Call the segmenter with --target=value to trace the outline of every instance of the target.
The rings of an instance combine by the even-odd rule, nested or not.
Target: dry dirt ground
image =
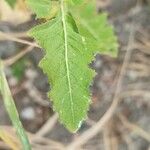
[[[145,0],[141,1],[135,0],[97,0],[97,10],[100,14],[103,11],[107,11],[109,15],[109,21],[114,27],[120,47],[117,59],[98,54],[95,57],[95,61],[91,62],[90,67],[96,70],[97,74],[90,88],[92,95],[92,104],[88,115],[89,117],[84,123],[78,133],[74,134],[69,133],[57,120],[57,116],[52,110],[52,106],[47,98],[46,93],[50,87],[47,82],[47,78],[37,66],[39,61],[43,55],[41,50],[37,48],[26,55],[23,60],[18,61],[16,66],[7,68],[6,71],[8,79],[21,119],[26,130],[32,134],[34,140],[34,136],[38,137],[33,146],[35,150],[48,150],[63,149],[63,145],[69,145],[68,149],[72,150],[75,142],[75,149],[96,150],[150,150],[150,2]],[[115,112],[103,126],[93,135],[87,131],[92,131],[99,122],[102,117],[109,110],[114,99],[118,83],[118,79],[124,63],[124,59],[127,60],[125,69],[119,89],[119,93],[116,99],[119,99],[119,103],[115,108]],[[16,54],[18,49],[24,48],[22,45],[11,41],[0,41],[0,56],[3,58],[7,58]],[[31,20],[30,22],[16,26],[14,26],[6,22],[0,22],[0,30],[4,32],[12,32],[16,33],[25,32],[33,26],[36,22]],[[10,125],[10,122],[4,108],[2,101],[0,101],[0,125]],[[19,79],[16,79],[12,68],[17,69]],[[85,136],[90,136],[89,141],[85,140]],[[8,147],[3,145],[2,150]],[[130,56],[126,59],[126,54]],[[18,69],[23,66],[22,70]],[[9,48],[9,52],[5,50]]]

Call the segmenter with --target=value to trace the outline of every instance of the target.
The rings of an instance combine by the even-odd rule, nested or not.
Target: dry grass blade
[[[54,114],[53,116],[49,118],[47,122],[42,126],[36,134],[38,136],[44,136],[50,132],[53,128],[57,122],[58,118],[58,114]]]
[[[21,145],[19,141],[16,137],[16,136],[11,133],[10,131],[5,129],[6,128],[0,127],[0,137],[8,146],[14,150],[20,150],[21,149]]]
[[[4,66],[9,66],[13,64],[20,59],[25,55],[28,53],[33,50],[34,46],[29,46],[16,55],[4,61]]]
[[[0,141],[0,149],[5,150],[10,150],[10,148],[2,141]]]
[[[122,122],[124,126],[136,134],[143,138],[149,142],[150,142],[150,134],[142,129],[142,128],[137,125],[132,123],[128,121],[126,117],[120,114],[119,117]]]
[[[28,138],[26,134],[20,121],[18,113],[13,99],[7,82],[5,74],[3,68],[2,62],[0,60],[0,89],[4,102],[5,107],[12,122],[14,127],[15,127],[17,134],[21,142],[22,146],[23,149],[26,150],[31,150],[31,149]]]
[[[21,38],[14,37],[6,33],[0,31],[0,38],[4,40],[8,40],[20,43],[24,44],[35,47],[40,48],[36,43],[33,43],[25,40],[19,39]]]
[[[103,138],[105,150],[111,150],[111,145],[110,134],[110,130],[109,126],[106,126],[103,131]]]

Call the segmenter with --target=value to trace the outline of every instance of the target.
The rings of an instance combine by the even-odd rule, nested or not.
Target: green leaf
[[[44,18],[49,16],[51,8],[51,0],[26,0],[27,5],[28,5],[37,16],[39,18]]]
[[[79,31],[81,35],[89,38],[92,38],[97,42],[95,43],[97,48],[96,49],[102,54],[108,54],[112,56],[117,56],[118,48],[117,38],[116,37],[114,33],[113,27],[108,23],[107,19],[107,15],[106,13],[98,14],[96,13],[95,4],[93,0],[89,1],[87,5],[82,7],[72,7],[70,10],[76,19],[78,20],[77,25],[79,29]]]
[[[53,102],[54,106],[54,110],[58,112],[61,121],[69,130],[73,132],[77,130],[80,126],[82,121],[85,117],[89,108],[90,99],[89,90],[89,84],[92,78],[92,71],[88,68],[88,64],[91,60],[93,55],[92,52],[85,48],[84,39],[77,33],[75,28],[75,24],[72,25],[73,19],[71,16],[66,14],[62,10],[62,15],[53,20],[46,23],[38,26],[33,29],[30,33],[38,42],[45,50],[45,56],[40,63],[40,66],[47,75],[52,85],[52,90],[49,95]]]
[[[15,128],[19,138],[20,138],[20,142],[21,140],[23,150],[31,150],[31,149],[28,138],[26,134],[20,121],[18,113],[13,99],[7,82],[6,77],[4,72],[3,67],[1,60],[0,61],[0,91],[2,95],[4,102],[5,107],[12,122]]]
[[[94,73],[88,68],[88,65],[91,61],[96,49],[103,53],[108,52],[112,54],[116,54],[116,39],[113,33],[112,27],[109,27],[107,23],[107,17],[104,13],[101,17],[92,13],[94,12],[93,2],[82,7],[83,13],[81,10],[81,5],[78,10],[78,5],[70,5],[70,2],[80,3],[81,0],[77,1],[65,0],[60,0],[56,2],[58,2],[60,10],[58,16],[51,20],[47,19],[47,22],[37,26],[30,31],[30,35],[35,38],[41,47],[45,50],[45,54],[44,58],[40,61],[40,66],[48,77],[49,83],[51,83],[52,88],[49,94],[50,99],[52,99],[53,103],[53,107],[56,112],[58,112],[61,121],[70,131],[75,132],[80,126],[82,122],[86,117],[90,102],[89,85],[92,79]],[[72,18],[72,13],[77,20],[78,18],[78,23]],[[38,11],[38,15],[42,15]],[[43,17],[47,17],[44,14]],[[90,6],[92,3],[92,7]],[[32,1],[34,0],[27,0]]]
[[[7,3],[13,8],[15,6],[16,2],[16,0],[6,0]]]
[[[72,3],[77,4],[75,5],[80,4],[84,1],[82,0],[72,0]]]
[[[12,74],[15,78],[16,77],[17,80],[21,80],[24,74],[26,65],[25,62],[27,61],[23,58],[16,63],[12,65]]]

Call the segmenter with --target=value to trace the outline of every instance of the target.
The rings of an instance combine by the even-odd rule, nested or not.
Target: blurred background
[[[43,56],[43,52],[33,40],[27,36],[27,32],[30,28],[39,23],[39,20],[35,20],[35,15],[28,10],[23,0],[19,0],[13,10],[4,0],[0,0],[0,58],[2,58],[7,66],[5,69],[8,81],[22,122],[24,127],[29,134],[33,146],[35,150],[59,150],[63,149],[90,150],[150,150],[150,0],[99,0],[95,1],[96,9],[94,10],[100,13],[104,11],[108,12],[108,21],[114,26],[114,30],[119,42],[119,51],[116,59],[106,55],[97,54],[94,61],[89,66],[97,72],[97,73],[90,88],[92,95],[92,103],[89,111],[87,120],[83,124],[80,130],[75,134],[70,133],[59,123],[57,114],[53,112],[51,103],[47,97],[47,92],[50,88],[46,77],[38,66],[38,63]],[[14,131],[3,104],[2,98],[0,98],[0,126],[7,130],[17,144],[17,138]],[[0,150],[10,149],[8,145],[1,141],[0,142]],[[120,77],[123,64],[127,64],[122,78]],[[115,107],[112,104],[116,99],[120,101]],[[130,55],[129,59],[126,59],[127,50],[131,52],[127,53]],[[119,86],[119,92],[116,97],[116,90]],[[121,81],[121,86],[118,82],[119,78]],[[105,123],[102,123],[103,119]]]

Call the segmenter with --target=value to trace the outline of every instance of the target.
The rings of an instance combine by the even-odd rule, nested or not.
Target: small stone
[[[35,113],[34,109],[31,107],[26,107],[28,108],[24,108],[21,113],[21,117],[26,120],[33,120],[35,117],[36,116]]]

